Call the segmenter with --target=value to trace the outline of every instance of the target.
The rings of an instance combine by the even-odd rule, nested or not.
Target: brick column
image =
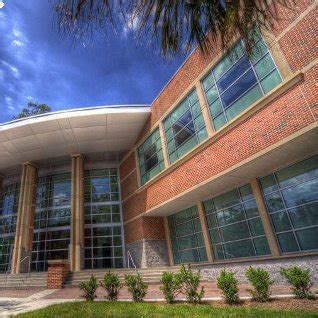
[[[204,211],[203,203],[202,202],[198,202],[197,204],[198,212],[201,224],[202,232],[206,249],[207,256],[208,260],[208,262],[212,262],[214,261],[213,252],[211,246],[211,244],[208,231],[206,219]]]
[[[201,83],[199,80],[196,84],[196,89],[198,96],[199,102],[201,109],[202,114],[205,124],[207,130],[208,136],[210,136],[214,134],[214,130],[212,124],[211,116],[210,116],[206,101],[202,87]]]
[[[267,212],[266,209],[265,203],[262,195],[260,187],[258,183],[257,179],[255,179],[251,181],[251,185],[252,189],[258,208],[261,219],[263,224],[264,230],[270,249],[272,255],[274,256],[278,256],[280,255],[280,251],[275,233],[274,232],[271,222],[270,217]]]
[[[69,262],[66,260],[49,260],[48,263],[47,284],[47,288],[50,289],[62,289],[64,286],[65,281],[68,275],[70,269]]]
[[[79,154],[75,154],[71,156],[72,160],[72,190],[71,213],[71,229],[70,256],[70,271],[78,271],[83,268],[84,256],[84,172],[83,157]]]
[[[29,270],[29,265],[31,256],[33,237],[36,192],[37,176],[37,168],[34,164],[27,162],[22,164],[22,175],[21,179],[19,200],[17,221],[15,239],[12,260],[12,274],[16,274],[30,271]]]

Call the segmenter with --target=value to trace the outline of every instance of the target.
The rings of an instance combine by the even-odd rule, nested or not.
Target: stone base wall
[[[144,268],[165,266],[169,265],[167,245],[165,240],[140,240],[140,241],[132,243],[126,245],[126,252],[129,251],[137,268]]]
[[[269,272],[270,277],[274,280],[275,284],[287,284],[287,282],[280,274],[280,268],[285,267],[298,266],[304,269],[307,268],[310,270],[311,278],[314,284],[317,285],[318,283],[318,256],[310,256],[287,258],[276,259],[270,260],[260,260],[241,262],[237,262],[229,264],[224,264],[202,265],[196,266],[201,269],[201,273],[202,277],[211,281],[215,282],[221,271],[223,269],[234,271],[239,282],[240,283],[248,283],[245,275],[245,271],[251,266],[256,268],[260,267],[264,269]]]

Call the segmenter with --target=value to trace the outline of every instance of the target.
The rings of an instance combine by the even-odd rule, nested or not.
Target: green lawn
[[[267,317],[265,318],[304,317],[318,317],[317,313],[292,312],[288,311],[277,311],[253,308],[235,307],[214,308],[212,305],[199,305],[195,306],[186,304],[164,305],[149,303],[130,303],[118,302],[114,303],[104,302],[76,302],[58,305],[54,305],[37,311],[19,315],[19,317],[60,317],[79,317],[84,318],[95,317],[118,317],[141,318],[151,318],[188,317],[192,318],[203,317],[246,318]]]

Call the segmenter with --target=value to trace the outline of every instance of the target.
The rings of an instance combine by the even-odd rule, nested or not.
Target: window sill
[[[138,188],[135,193],[139,193],[165,176],[171,172],[186,161],[190,159],[206,147],[220,139],[224,135],[227,133],[246,119],[267,105],[271,102],[289,89],[296,84],[301,81],[303,77],[303,73],[299,71],[289,77],[274,89],[266,95],[257,101],[235,118],[229,122],[219,130],[210,136],[206,137],[208,138],[189,152],[167,167],[152,179],[147,182],[143,185]],[[123,200],[124,201],[130,198],[133,194],[132,194]]]

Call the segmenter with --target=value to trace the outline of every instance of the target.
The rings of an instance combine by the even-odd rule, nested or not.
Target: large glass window
[[[268,212],[270,214],[280,247],[283,253],[316,250],[318,249],[318,154],[316,156],[283,169],[260,179],[260,181]]]
[[[71,202],[71,173],[65,173],[51,176],[41,177],[38,182],[36,198],[36,206],[34,224],[33,245],[31,266],[31,270],[38,271],[43,271],[47,270],[47,261],[54,259],[68,259],[68,252],[70,241]]]
[[[268,49],[257,28],[255,34],[255,44],[252,50],[250,59],[244,52],[243,47],[244,43],[240,41],[227,56],[222,59],[214,69],[203,79],[202,84],[210,110],[215,130],[218,130],[252,104],[277,86],[282,80]]]
[[[122,229],[122,224],[120,208],[119,188],[118,181],[118,173],[116,168],[99,170],[91,170],[85,171],[85,178],[84,182],[85,186],[85,268],[89,269],[94,268],[102,268],[123,267],[123,252]]]
[[[5,272],[9,270],[9,266],[11,261],[12,253],[14,242],[18,209],[19,197],[20,183],[13,183],[6,186],[4,186],[0,195],[0,272]]]
[[[204,202],[205,213],[211,242],[216,259],[227,259],[245,257],[250,257],[270,254],[268,243],[264,231],[262,222],[259,213],[250,185],[246,185]]]
[[[138,149],[139,162],[141,177],[141,183],[144,184],[164,169],[164,162],[162,150],[162,146],[159,129],[156,129],[146,140]]]
[[[198,262],[207,261],[207,256],[199,217],[197,208],[198,207],[194,206],[192,207],[177,213],[168,217],[173,254],[175,264],[185,263],[192,262]]]
[[[164,121],[164,126],[168,152],[170,163],[174,162],[192,149],[197,145],[207,138],[207,133],[196,91],[194,89],[175,110],[170,113],[168,117]]]

